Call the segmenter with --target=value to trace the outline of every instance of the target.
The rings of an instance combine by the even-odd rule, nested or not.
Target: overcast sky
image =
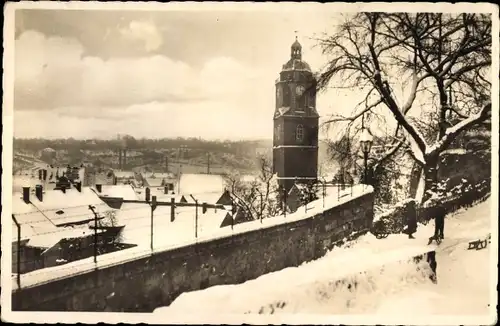
[[[303,57],[315,71],[320,69],[326,60],[310,38],[332,29],[340,18],[336,12],[316,9],[308,11],[176,11],[16,10],[14,129],[15,137],[43,137],[108,138],[125,133],[138,137],[196,137],[226,139],[271,138],[275,95],[274,83],[282,66],[289,58],[296,29],[303,47]],[[322,116],[348,109],[357,102],[346,94],[331,91],[318,99],[318,110]]]

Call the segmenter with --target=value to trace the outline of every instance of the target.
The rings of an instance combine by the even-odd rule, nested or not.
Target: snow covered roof
[[[101,188],[101,192],[97,192],[97,190],[94,191],[100,196],[105,197],[107,197],[122,198],[126,200],[135,200],[139,199],[138,195],[134,189],[131,185],[123,185],[119,184],[121,185],[103,185]]]
[[[30,202],[39,209],[52,209],[64,207],[74,207],[82,205],[98,205],[103,203],[90,187],[82,187],[81,192],[74,188],[66,189],[65,193],[60,190],[44,190],[43,199],[41,202],[35,195],[30,195]],[[22,199],[22,193],[13,193],[13,199],[16,199],[13,205],[13,214],[17,213],[18,209],[27,205]]]
[[[224,191],[225,183],[223,177],[219,175],[211,174],[182,174],[180,178],[180,182],[179,186],[181,194],[192,194],[219,193],[219,196]]]
[[[93,235],[95,231],[87,226],[83,227],[73,228],[59,228],[53,232],[48,233],[34,236],[28,241],[27,246],[46,249],[50,249],[62,240],[65,239],[80,238],[88,236]],[[97,230],[97,233],[102,233],[104,230]]]
[[[161,178],[170,179],[176,179],[175,174],[168,172],[170,173],[160,172],[142,172],[141,174],[143,178],[158,178],[163,179]]]
[[[20,227],[21,228],[20,239],[21,241],[29,239],[34,235],[38,233],[44,233],[52,231],[55,228],[48,220],[44,219],[43,220],[37,219],[39,220],[34,220],[33,224],[21,224]],[[11,236],[12,242],[17,242],[18,239],[17,228],[16,224],[12,220],[11,225],[12,225],[11,232]],[[36,229],[33,226],[34,224],[38,224]]]
[[[45,180],[40,180],[39,181],[38,176],[34,177],[23,175],[13,175],[12,180],[13,192],[21,192],[23,187],[29,187],[34,189],[36,185],[41,184],[43,185],[45,189],[49,189],[53,190],[55,187],[55,182],[51,184],[49,180],[43,181]],[[48,175],[47,178],[49,177]]]
[[[151,177],[147,177],[149,178],[144,178],[144,183],[146,186],[153,187],[159,187],[163,185],[164,183],[165,182],[163,178]]]
[[[223,191],[219,192],[215,192],[201,193],[193,194],[193,196],[199,203],[203,203],[204,202],[210,204],[216,204],[223,194]],[[184,197],[189,201],[187,202],[194,202],[191,197],[191,196],[188,195]]]
[[[158,206],[153,213],[153,231],[155,244],[160,245],[177,244],[192,240],[195,236],[196,214],[194,207],[177,207],[175,210],[175,218],[173,222],[171,220],[171,210],[170,206]],[[147,204],[124,203],[121,208],[116,214],[118,225],[125,225],[119,237],[121,242],[125,243],[141,245],[147,245],[150,243],[151,225],[151,207]],[[223,209],[209,209],[204,215],[200,206],[198,209],[198,233],[200,234],[209,232],[219,228],[222,221],[228,212]]]
[[[39,227],[35,224],[41,224],[43,220],[53,225],[59,225],[71,223],[78,223],[93,219],[94,215],[88,206],[93,205],[97,213],[102,214],[107,211],[113,210],[108,206],[88,187],[83,187],[81,192],[73,188],[67,189],[65,194],[60,190],[45,190],[43,194],[43,200],[41,201],[37,198],[34,192],[30,194],[30,203],[25,203],[21,193],[14,193],[12,199],[12,212],[20,224],[25,224],[34,225],[34,227]]]
[[[284,106],[279,108],[278,107],[277,115],[282,115],[288,112],[289,110],[290,112],[290,107],[288,106]]]

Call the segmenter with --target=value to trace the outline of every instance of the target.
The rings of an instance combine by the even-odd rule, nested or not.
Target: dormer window
[[[300,123],[296,128],[296,139],[298,142],[302,142],[304,138],[304,129],[302,125]]]

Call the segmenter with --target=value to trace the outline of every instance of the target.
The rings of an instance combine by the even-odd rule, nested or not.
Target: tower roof
[[[291,48],[293,49],[297,49],[301,50],[302,48],[301,44],[298,41],[297,35],[295,41],[292,45]]]
[[[306,62],[302,60],[302,47],[297,38],[296,36],[295,42],[291,45],[291,55],[290,59],[287,63],[283,65],[283,69],[281,70],[303,70],[311,72],[311,70],[310,66]]]

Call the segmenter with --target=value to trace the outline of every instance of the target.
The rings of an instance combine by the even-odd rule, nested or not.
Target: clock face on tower
[[[301,85],[297,86],[295,90],[296,90],[296,94],[299,96],[301,96],[305,91],[305,87]]]

